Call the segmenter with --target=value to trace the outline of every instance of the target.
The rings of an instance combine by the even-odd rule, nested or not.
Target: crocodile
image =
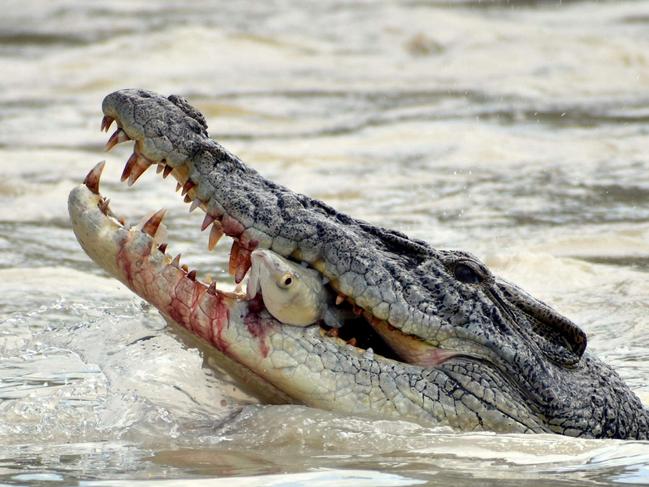
[[[105,147],[133,140],[134,150],[120,178],[131,186],[149,168],[156,165],[163,178],[173,174],[187,203],[206,212],[201,228],[210,229],[208,246],[211,250],[224,235],[232,239],[228,269],[238,284],[250,267],[251,251],[266,248],[318,271],[337,297],[336,305],[353,313],[341,328],[330,328],[322,323],[309,326],[289,326],[278,321],[264,308],[262,300],[218,288],[214,283],[205,282],[169,253],[161,229],[164,210],[157,211],[139,225],[131,226],[113,213],[99,186],[103,163],[97,164],[69,195],[68,206],[73,229],[84,251],[102,268],[156,308],[169,323],[185,328],[218,353],[235,369],[242,383],[257,384],[275,392],[278,400],[350,414],[382,418],[397,418],[459,430],[519,433],[554,433],[578,437],[649,439],[649,412],[613,369],[588,352],[586,334],[573,322],[517,286],[493,274],[479,259],[467,252],[435,249],[427,243],[349,216],[319,201],[268,180],[208,136],[206,118],[181,96],[165,96],[139,89],[124,89],[107,95],[103,102],[102,130],[118,125]]]

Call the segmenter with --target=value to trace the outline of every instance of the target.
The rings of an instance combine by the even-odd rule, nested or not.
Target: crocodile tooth
[[[111,136],[107,142],[105,146],[105,151],[109,151],[116,145],[122,142],[126,141],[131,140],[129,136],[121,129],[118,128]]]
[[[99,207],[102,212],[103,213],[107,215],[107,214],[109,207],[110,200],[108,198],[104,198],[100,201],[99,206]]]
[[[210,232],[208,244],[208,249],[209,251],[213,250],[223,235],[223,231],[221,223],[217,220],[215,220]]]
[[[137,153],[133,152],[126,163],[120,179],[122,183],[123,182],[126,181],[130,176],[132,171],[136,164],[138,157]]]
[[[190,190],[196,186],[196,185],[192,180],[188,180],[183,186],[181,195],[186,195]]]
[[[106,115],[102,118],[101,127],[101,131],[106,132],[107,132],[114,121],[115,119],[107,115]]]
[[[346,342],[347,344],[352,346],[355,347],[357,346],[357,341],[355,337],[353,337]]]
[[[93,167],[93,168],[87,175],[84,180],[84,183],[93,194],[99,194],[99,183],[101,175],[105,165],[105,161],[101,161]]]
[[[337,328],[332,328],[326,332],[326,335],[330,337],[338,337],[339,333],[339,329]]]
[[[167,243],[163,243],[159,245],[158,248],[159,251],[164,254],[166,251],[168,245]]]
[[[142,227],[142,231],[152,237],[154,237],[166,213],[166,209],[161,209],[154,213],[147,221]]]
[[[208,213],[207,212],[202,223],[201,227],[201,231],[204,231],[208,226],[214,222],[215,218],[211,215]]]
[[[172,265],[178,268],[180,268],[180,262],[181,254],[179,254],[175,256],[171,264]]]
[[[187,196],[186,194],[183,201],[186,203],[190,203],[192,201],[191,197],[187,194]]]
[[[248,250],[240,247],[238,252],[237,259],[237,263],[235,275],[235,283],[239,284],[242,281],[251,265],[251,252]]]
[[[202,204],[200,203],[202,203],[200,199],[197,198],[193,200],[189,210],[190,214],[192,212]]]
[[[164,169],[165,167],[164,163],[158,163],[157,166],[156,170],[156,174],[160,174]]]
[[[337,306],[343,303],[345,299],[345,296],[341,294],[337,295],[335,303]]]
[[[173,171],[173,167],[167,165],[164,167],[163,174],[163,179],[166,179],[169,174]]]
[[[182,270],[186,273],[190,272],[189,271],[189,268],[187,264],[183,264],[181,267]]]
[[[136,181],[153,163],[140,154],[139,153],[136,159],[135,164],[132,168],[128,177],[128,186],[132,186]]]
[[[177,182],[177,183],[175,191],[178,192],[182,187],[182,186],[180,182]]]
[[[193,281],[197,280],[196,279],[196,274],[197,274],[196,270],[192,270],[187,274],[187,278]]]
[[[231,276],[235,276],[237,270],[239,259],[239,254],[240,246],[238,241],[234,240],[231,248],[229,262],[228,271]]]
[[[216,282],[211,282],[207,290],[207,292],[213,295],[216,295],[217,291],[216,290]]]

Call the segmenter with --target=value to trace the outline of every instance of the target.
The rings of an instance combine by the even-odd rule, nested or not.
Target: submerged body
[[[260,292],[266,308],[272,316],[282,323],[297,326],[307,326],[322,320],[329,326],[340,327],[344,318],[341,312],[334,309],[335,299],[332,292],[326,288],[322,275],[315,270],[292,262],[269,250],[258,249],[251,252],[251,265],[248,276],[247,291],[247,298],[252,299]]]
[[[182,187],[187,201],[207,212],[203,227],[210,227],[210,246],[224,234],[233,238],[229,267],[237,282],[244,278],[256,249],[269,249],[287,259],[302,262],[328,282],[325,286],[360,311],[359,318],[344,322],[341,331],[358,337],[358,346],[351,345],[316,326],[286,326],[256,300],[246,300],[204,284],[166,254],[166,244],[158,246],[156,240],[162,214],[156,213],[140,228],[128,228],[113,217],[98,188],[100,167],[90,173],[85,183],[70,192],[69,207],[73,228],[82,247],[95,262],[157,308],[169,320],[203,338],[245,373],[275,389],[285,400],[337,411],[382,417],[405,418],[467,430],[519,432],[552,432],[574,436],[647,439],[649,435],[649,413],[613,370],[586,351],[586,336],[577,325],[514,285],[494,276],[484,264],[466,252],[437,250],[426,243],[339,213],[325,204],[268,181],[208,137],[204,117],[180,97],[165,97],[142,90],[121,90],[104,99],[105,129],[116,121],[118,128],[108,146],[134,139],[136,147],[121,177],[131,184],[153,164],[158,164],[163,176],[174,175]]]

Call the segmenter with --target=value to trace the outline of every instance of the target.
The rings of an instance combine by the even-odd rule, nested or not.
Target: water
[[[301,407],[259,405],[209,367],[209,353],[166,325],[157,313],[92,264],[79,247],[67,223],[66,194],[99,159],[108,159],[101,190],[111,197],[111,207],[131,221],[166,206],[171,245],[190,265],[225,281],[225,247],[209,255],[199,221],[173,193],[173,184],[148,173],[130,190],[117,181],[131,148],[102,153],[106,136],[99,132],[101,98],[117,88],[139,87],[186,96],[207,115],[212,135],[267,176],[356,216],[424,238],[440,248],[465,248],[485,259],[495,272],[516,282],[574,319],[588,332],[590,349],[615,367],[639,395],[649,401],[649,163],[647,159],[649,121],[649,1],[512,1],[308,2],[118,1],[113,2],[5,0],[0,18],[0,378],[0,483],[46,485],[356,485],[585,485],[649,483],[649,443],[586,440],[548,436],[464,434],[397,421],[370,421]]]

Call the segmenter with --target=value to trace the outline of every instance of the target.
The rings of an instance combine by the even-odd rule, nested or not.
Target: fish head
[[[324,305],[324,288],[320,276],[316,273],[295,263],[288,260],[272,251],[264,249],[257,249],[251,253],[251,267],[247,287],[247,294],[249,298],[253,298],[260,292],[267,309],[276,319],[286,324],[304,326],[314,323],[321,318]]]

